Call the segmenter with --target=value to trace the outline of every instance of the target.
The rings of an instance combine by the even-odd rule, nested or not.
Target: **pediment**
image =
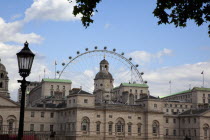
[[[0,106],[10,106],[14,107],[19,106],[17,103],[12,100],[2,96],[0,96]]]

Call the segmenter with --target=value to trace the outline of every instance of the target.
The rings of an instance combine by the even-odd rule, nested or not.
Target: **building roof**
[[[161,98],[163,98],[171,96],[185,93],[189,93],[195,90],[200,91],[210,91],[210,88],[206,88],[194,87],[195,88],[191,89],[179,92],[171,94],[171,95],[162,96]]]
[[[121,83],[120,86],[118,86],[113,89],[115,89],[120,87],[121,86],[132,87],[139,87],[148,88],[148,86],[149,85],[145,84],[131,83]]]
[[[103,59],[100,63],[101,64],[109,64],[107,60]]]
[[[140,101],[146,99],[160,99],[154,96],[148,95],[147,95],[141,98],[136,100],[136,101]]]
[[[111,79],[112,80],[113,79],[112,74],[108,72],[109,73],[101,71],[97,73],[94,79],[94,80],[101,79]]]
[[[43,79],[42,80],[42,81],[47,82],[53,82],[66,83],[72,83],[72,81],[71,80],[61,79],[53,79],[45,78]]]
[[[88,95],[92,93],[90,93],[85,91],[79,88],[73,88],[71,93],[69,94],[88,94]]]
[[[204,109],[190,109],[181,113],[180,115],[182,116],[183,115],[198,115],[203,113],[209,110],[210,110],[210,109],[206,108]]]

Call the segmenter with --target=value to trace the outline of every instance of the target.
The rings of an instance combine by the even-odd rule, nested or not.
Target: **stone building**
[[[6,70],[5,66],[1,63],[1,58],[0,60],[0,95],[2,95],[8,98],[10,98],[10,95],[8,91],[8,81],[9,83],[8,72]]]
[[[113,83],[114,79],[109,72],[108,60],[106,63],[103,59],[100,64],[101,68],[99,73],[94,80],[95,89],[93,94],[85,91],[80,88],[71,88],[71,81],[68,81],[60,79],[43,79],[40,85],[32,90],[30,94],[30,105],[26,107],[25,116],[25,131],[29,131],[37,134],[55,132],[57,140],[142,140],[182,140],[186,137],[191,138],[191,140],[210,140],[210,117],[209,102],[206,101],[210,96],[210,88],[194,88],[189,91],[177,93],[166,97],[161,98],[152,96],[149,92],[148,85],[144,84],[130,83],[121,83],[119,87],[113,88]],[[18,126],[19,114],[19,105],[13,101],[1,95],[0,98],[0,125],[6,125],[10,133],[14,132]],[[206,102],[202,102],[204,98]]]

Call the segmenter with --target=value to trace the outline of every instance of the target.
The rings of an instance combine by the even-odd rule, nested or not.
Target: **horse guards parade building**
[[[161,98],[150,95],[147,84],[129,83],[122,83],[117,87],[113,87],[114,79],[109,71],[109,64],[107,60],[103,59],[100,63],[100,70],[96,75],[94,79],[94,89],[93,93],[89,93],[79,88],[71,88],[72,81],[63,79],[53,79],[45,78],[40,82],[31,82],[27,89],[25,113],[25,123],[24,128],[25,132],[32,132],[36,134],[46,134],[55,133],[55,138],[59,140],[180,140],[188,138],[192,140],[210,140],[210,88],[197,87],[184,91],[166,96]],[[0,62],[0,134],[5,133],[17,133],[20,107],[19,103],[10,99],[10,95],[8,91],[8,85],[9,79],[8,74],[4,65]],[[21,97],[21,92],[19,89],[19,94]],[[45,140],[44,136],[42,139]]]

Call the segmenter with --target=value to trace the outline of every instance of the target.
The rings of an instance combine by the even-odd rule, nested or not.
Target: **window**
[[[183,136],[185,136],[185,130],[183,130]]]
[[[100,84],[100,86],[103,86],[103,84]]]
[[[194,136],[198,136],[196,134],[196,130],[194,130]]]
[[[34,131],[34,124],[30,124],[30,131]]]
[[[166,136],[168,136],[169,132],[168,128],[167,130],[166,128]]]
[[[100,115],[97,115],[97,118],[100,118]]]
[[[153,121],[152,127],[152,131],[154,136],[158,136],[159,134],[159,122],[157,121]]]
[[[54,117],[54,113],[52,111],[50,114],[51,119],[52,118]]]
[[[141,117],[138,117],[138,120],[141,120]]]
[[[196,123],[196,118],[194,118],[194,123]]]
[[[84,99],[84,103],[88,103],[88,99]]]
[[[41,112],[41,117],[44,117],[44,112]]]
[[[71,100],[69,100],[69,104],[71,104]]]
[[[143,93],[143,90],[141,90],[141,93]]]
[[[53,89],[53,85],[51,85],[51,89]]]
[[[132,93],[132,89],[130,89],[130,93]]]
[[[132,119],[132,117],[130,116],[128,116],[128,119]]]
[[[180,108],[182,108],[182,105],[180,105]]]
[[[192,131],[188,130],[188,135],[191,136],[191,132]]]
[[[116,131],[119,132],[124,132],[124,122],[121,120],[119,120],[116,124]]]
[[[135,90],[135,93],[137,93],[137,90]]]
[[[210,99],[208,99],[208,103],[210,104]]]
[[[132,124],[130,122],[128,125],[128,133],[131,133],[132,131]]]
[[[185,108],[188,108],[187,104],[186,106],[185,104]]]
[[[85,132],[89,131],[89,119],[85,117],[82,121],[81,126],[82,131],[87,131]]]
[[[191,121],[190,117],[189,119],[188,117],[188,123],[192,122]]]
[[[108,128],[109,133],[112,133],[112,122],[110,122]]]
[[[135,99],[137,99],[137,95],[135,95]]]
[[[177,107],[177,104],[175,104],[175,107]]]
[[[203,99],[203,103],[205,103],[205,99]]]
[[[34,117],[35,116],[35,112],[31,112],[31,117]]]
[[[73,101],[74,104],[76,102],[74,98]]]
[[[54,131],[54,125],[50,125],[50,130],[51,132]]]
[[[40,130],[41,132],[44,131],[44,124],[40,124]]]
[[[174,123],[176,123],[176,119],[174,117],[173,122]]]
[[[169,119],[167,117],[166,119],[166,123],[169,123]]]
[[[166,112],[169,112],[169,109],[166,109]]]
[[[170,104],[170,107],[172,107],[172,104]]]
[[[96,125],[96,132],[100,132],[100,122],[97,122]]]
[[[138,131],[138,135],[141,135],[141,124],[138,124],[137,126],[138,130],[136,131]]]
[[[203,97],[205,97],[205,94],[203,94]]]
[[[109,115],[109,118],[112,118],[112,115]]]
[[[65,90],[65,86],[63,86],[63,90]]]
[[[57,85],[57,89],[59,89],[59,85]]]
[[[157,108],[157,104],[154,104],[154,108]]]
[[[173,130],[173,135],[176,136],[176,130]]]
[[[0,88],[3,88],[3,84],[4,83],[0,82]]]

